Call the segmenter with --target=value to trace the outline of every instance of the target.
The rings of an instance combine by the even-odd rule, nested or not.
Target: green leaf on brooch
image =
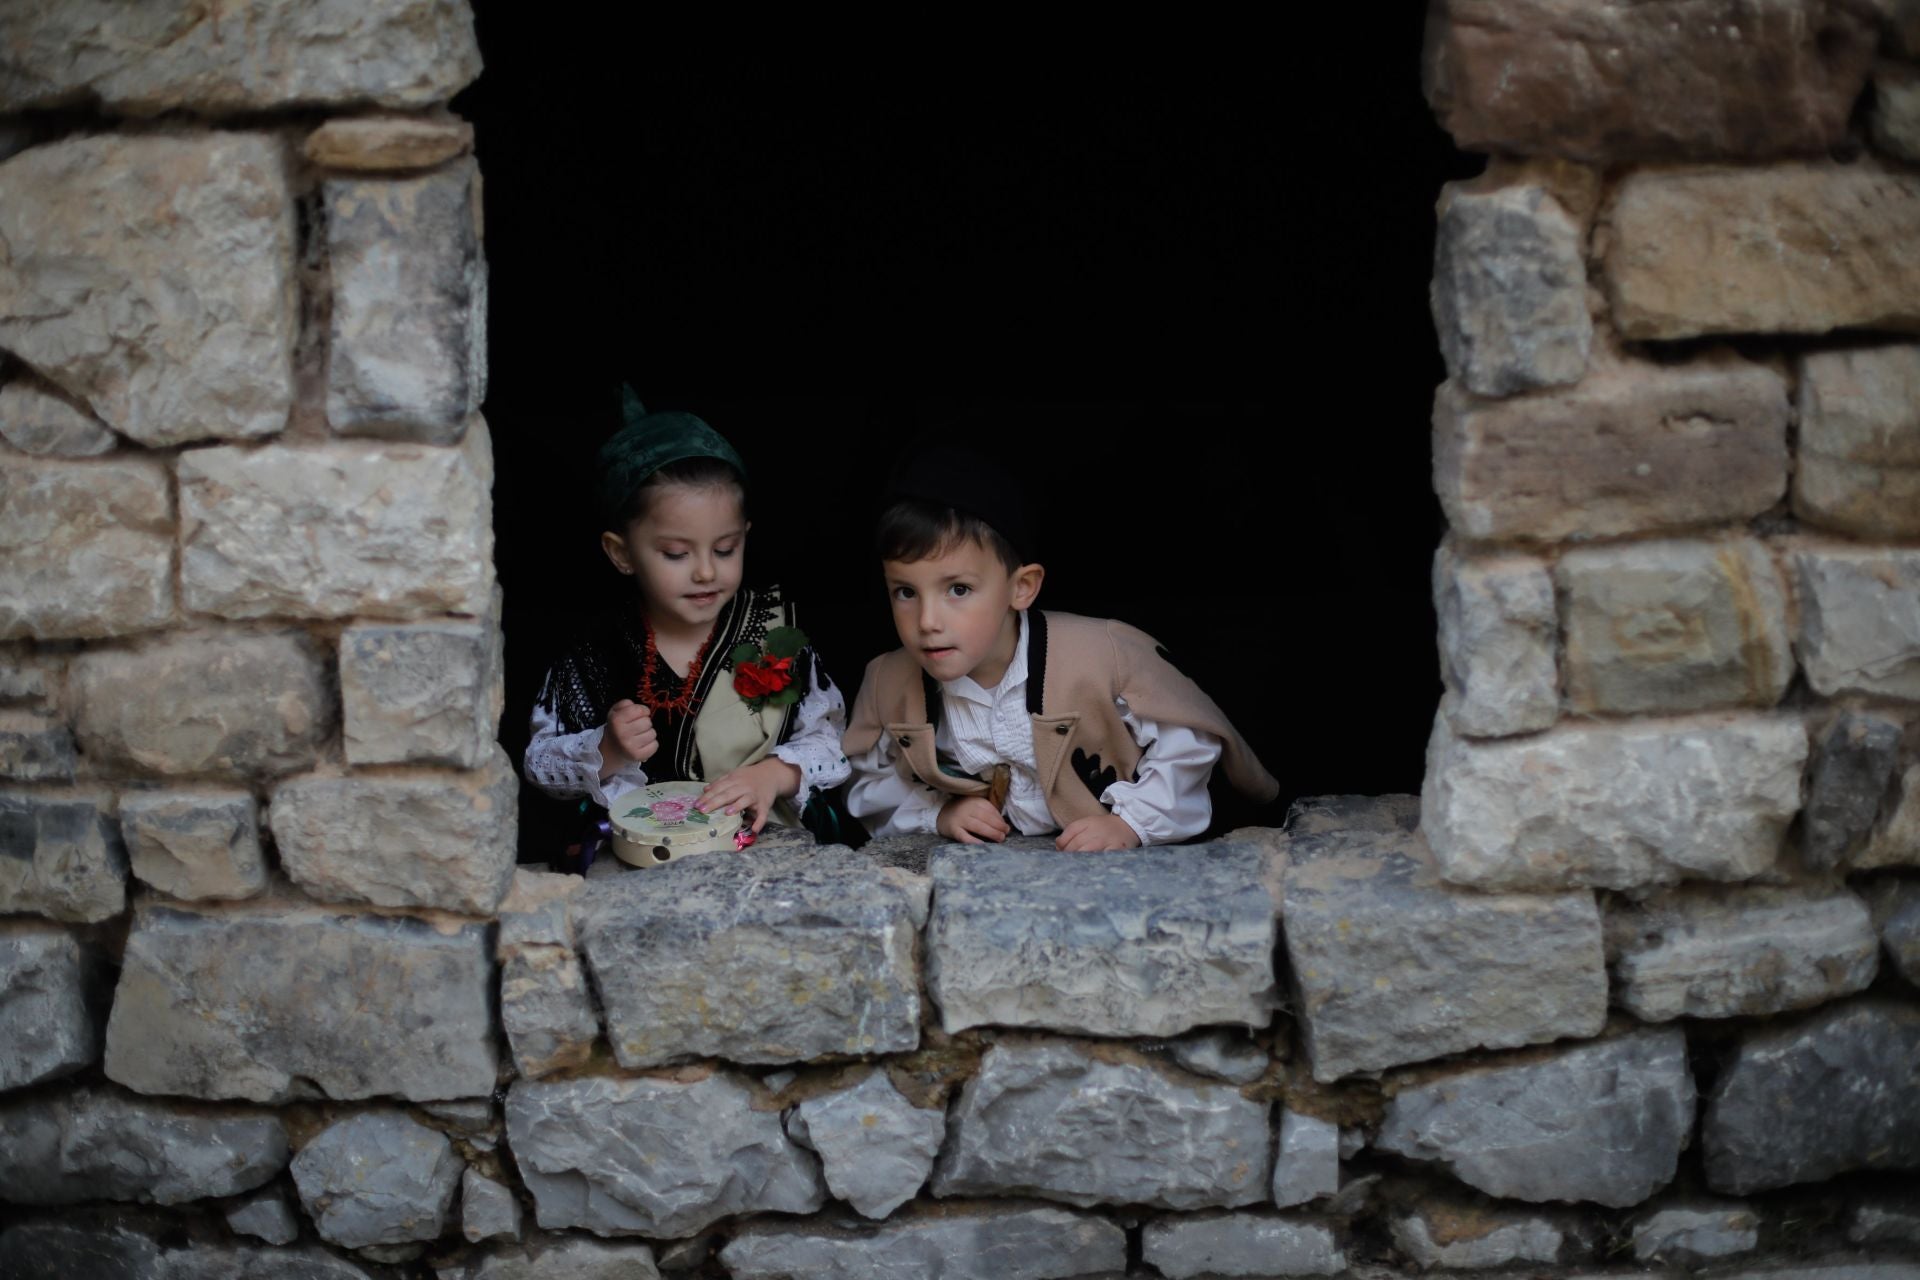
[[[650,806],[641,805],[629,810],[624,816],[628,818],[635,818],[635,817],[651,819],[651,810]]]
[[[710,825],[711,820],[708,814],[696,808],[690,808],[687,812],[684,820],[690,823],[701,825]]]
[[[776,658],[791,658],[797,656],[808,643],[805,633],[796,627],[784,626],[771,629],[767,635],[765,645],[767,652]]]
[[[801,699],[801,691],[795,684],[768,696],[765,701],[767,705],[773,707],[787,707],[795,704]]]
[[[729,656],[730,663],[735,666],[756,660],[759,654],[758,648],[750,643],[742,643],[734,647]]]

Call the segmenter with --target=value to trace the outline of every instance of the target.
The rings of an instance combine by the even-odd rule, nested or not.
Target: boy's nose
[[[935,602],[923,596],[919,612],[919,628],[923,634],[931,634],[938,630],[939,621]]]

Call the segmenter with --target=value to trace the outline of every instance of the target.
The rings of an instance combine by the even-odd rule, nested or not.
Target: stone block
[[[892,1221],[857,1231],[825,1231],[809,1224],[752,1223],[741,1229],[719,1254],[732,1280],[889,1280],[909,1276],[939,1276],[944,1280],[1048,1280],[1118,1273],[1126,1268],[1126,1233],[1105,1218],[1055,1208],[985,1205]]]
[[[0,439],[27,455],[52,458],[89,458],[110,452],[118,445],[118,437],[105,425],[44,384],[29,378],[18,378],[0,388]]]
[[[1442,708],[1457,734],[1473,737],[1499,737],[1538,731],[1550,727],[1559,718],[1560,700],[1556,651],[1558,626],[1553,581],[1543,560],[1519,556],[1464,558],[1444,543],[1433,563],[1433,584],[1444,694]]]
[[[1268,1213],[1193,1215],[1158,1219],[1147,1224],[1142,1234],[1142,1259],[1169,1280],[1215,1280],[1226,1277],[1276,1277],[1333,1275],[1346,1271],[1345,1256],[1331,1226],[1324,1222],[1301,1220]]]
[[[106,1010],[105,965],[97,948],[66,928],[33,920],[0,920],[0,1091],[13,1089],[77,1072],[98,1060],[101,1048],[101,1027]]]
[[[1808,748],[1804,725],[1795,717],[1726,713],[1677,719],[1566,725],[1528,739],[1476,742],[1457,739],[1439,719],[1429,744],[1421,823],[1445,880],[1482,889],[1543,891],[1584,885],[1624,889],[1695,879],[1738,881],[1769,873],[1779,862],[1785,833],[1800,804],[1800,779]]]
[[[70,923],[96,923],[118,915],[125,907],[127,862],[117,823],[107,815],[110,797],[93,791],[29,791],[0,789],[0,913],[19,912],[43,915]]]
[[[1614,975],[1614,1002],[1644,1022],[1660,1022],[1680,1017],[1715,1018],[1770,1014],[1811,1007],[1864,989],[1875,977],[1879,942],[1865,905],[1850,892],[1764,887],[1689,886],[1660,892],[1638,902],[1621,901],[1609,907],[1606,922],[1609,961]]]
[[[270,1277],[274,1280],[382,1280],[389,1272],[376,1273],[314,1245],[278,1248],[211,1240],[188,1241],[177,1222],[142,1211],[67,1209],[58,1218],[19,1221],[0,1232],[0,1274],[11,1280],[224,1280]]]
[[[789,1136],[820,1155],[826,1182],[834,1197],[850,1204],[865,1218],[883,1219],[916,1195],[926,1181],[946,1131],[946,1112],[915,1107],[894,1087],[884,1071],[875,1071],[854,1087],[801,1102],[788,1122]]]
[[[134,875],[164,894],[183,899],[240,899],[256,896],[267,888],[268,873],[259,838],[256,804],[250,791],[210,789],[126,792],[120,800],[121,824]]]
[[[1754,168],[1707,167],[1633,170],[1620,181],[1602,218],[1607,227],[1601,273],[1616,329],[1629,340],[1674,340],[1712,334],[1767,333],[1822,334],[1838,328],[1920,329],[1920,264],[1908,250],[1920,230],[1920,174],[1880,168],[1872,164],[1819,161]]]
[[[1854,871],[1889,867],[1920,866],[1920,761],[1907,766],[1900,774],[1883,806],[1883,815],[1864,848],[1852,855],[1849,865]]]
[[[286,426],[293,393],[293,350],[298,328],[297,254],[294,201],[284,143],[270,133],[202,132],[79,135],[33,147],[0,164],[0,238],[11,250],[0,270],[0,344],[115,430],[146,446],[166,446],[206,439],[252,439],[277,433]],[[12,45],[0,27],[0,48]]]
[[[1903,726],[1896,721],[1869,712],[1843,711],[1818,736],[1807,776],[1801,840],[1802,856],[1811,870],[1826,870],[1846,866],[1865,847],[1891,783],[1899,754]]]
[[[446,444],[458,441],[485,396],[487,275],[481,249],[479,169],[472,159],[463,159],[422,177],[335,177],[323,182],[329,262],[333,284],[326,415],[335,432]]]
[[[532,1079],[586,1064],[599,1032],[599,1019],[577,950],[567,900],[585,882],[581,877],[515,870],[512,887],[499,909],[498,959],[501,965],[501,1017],[519,1076]]]
[[[1695,1095],[1684,1034],[1676,1029],[1646,1030],[1557,1050],[1546,1050],[1430,1075],[1399,1090],[1390,1100],[1373,1146],[1414,1159],[1439,1163],[1454,1177],[1490,1195],[1533,1202],[1590,1201],[1616,1208],[1638,1204],[1672,1179],[1693,1127]]]
[[[164,625],[173,617],[172,549],[174,526],[166,469],[157,460],[142,458],[118,458],[87,462],[39,460],[0,456],[0,638],[97,638],[128,634]]]
[[[1872,921],[1894,970],[1910,984],[1920,988],[1920,879],[1881,877],[1862,883],[1857,883],[1868,905]]]
[[[692,858],[642,874],[617,877],[578,902],[575,920],[606,1018],[607,1034],[620,1065],[633,1070],[712,1055],[747,1064],[801,1061],[829,1054],[878,1054],[911,1050],[919,1045],[920,1002],[916,920],[924,919],[926,882],[876,874],[871,862],[842,848],[824,847],[797,858],[751,850],[739,856]]]
[[[465,1165],[447,1137],[396,1112],[368,1111],[330,1125],[305,1145],[290,1165],[303,1204],[323,1239],[351,1250],[435,1240],[442,1234]]]
[[[1781,699],[1794,672],[1785,585],[1766,546],[1750,536],[1711,541],[1658,540],[1569,550],[1556,565],[1555,580],[1563,603],[1568,703],[1579,713],[1668,713],[1741,706],[1771,707]]]
[[[1430,7],[1422,70],[1427,100],[1461,149],[1506,154],[1547,154],[1594,162],[1696,158],[1760,159],[1780,155],[1822,154],[1846,139],[1849,114],[1864,85],[1878,36],[1866,14],[1834,0],[1774,0],[1732,9],[1717,0],[1683,0],[1655,5],[1596,6],[1577,0],[1438,0]]]
[[[469,1242],[476,1243],[502,1239],[519,1241],[523,1234],[521,1209],[510,1188],[468,1167],[461,1178],[462,1233]]]
[[[1283,915],[1290,976],[1313,1074],[1322,1081],[1475,1048],[1500,1048],[1600,1032],[1606,1016],[1607,987],[1598,910],[1589,892],[1530,895],[1467,892],[1445,884],[1418,828],[1419,812],[1413,797],[1330,797],[1299,801],[1289,817]]]
[[[1219,1030],[1193,1034],[1172,1042],[1167,1047],[1168,1057],[1188,1071],[1238,1084],[1249,1084],[1264,1077],[1273,1059],[1262,1045],[1237,1032]]]
[[[225,617],[410,618],[446,613],[481,615],[487,610],[492,592],[491,461],[486,431],[475,428],[458,449],[411,445],[348,444],[246,451],[224,447],[191,451],[179,459],[182,591],[188,608]]]
[[[491,1094],[497,1073],[490,1008],[493,980],[486,925],[385,915],[356,915],[303,903],[268,901],[226,907],[147,904],[136,912],[107,1032],[107,1076],[140,1092],[277,1102],[304,1096],[343,1099],[394,1096],[417,1102]]]
[[[254,1194],[228,1210],[225,1215],[228,1226],[237,1234],[249,1235],[273,1245],[289,1245],[299,1238],[299,1220],[283,1194],[278,1189],[269,1189]]]
[[[987,1024],[1044,1028],[1107,1036],[1170,1036],[1207,1024],[1267,1025],[1275,998],[1276,906],[1266,882],[1266,856],[1257,843],[1222,841],[1205,845],[1131,851],[1102,856],[1096,877],[1081,854],[953,846],[938,851],[933,860],[934,900],[927,935],[928,989],[948,1033]]]
[[[70,782],[74,781],[75,759],[72,736],[64,721],[35,711],[0,709],[0,777],[13,781]]]
[[[1422,1269],[1479,1270],[1526,1264],[1552,1266],[1560,1260],[1567,1235],[1551,1217],[1505,1208],[1460,1212],[1450,1206],[1415,1207],[1392,1216],[1388,1226],[1396,1248]]]
[[[390,624],[362,624],[348,627],[340,637],[339,662],[345,756],[349,765],[422,764],[472,769],[484,764],[493,752],[497,723],[493,704],[495,625],[485,620]]]
[[[0,644],[0,705],[46,710],[56,710],[64,692],[66,659],[62,653],[37,651],[26,646]]]
[[[1890,1243],[1920,1246],[1920,1207],[1889,1200],[1862,1203],[1855,1206],[1847,1225],[1847,1239],[1856,1244]]]
[[[1920,343],[1897,343],[1806,353],[1799,358],[1799,432],[1793,492],[1794,511],[1804,522],[1864,538],[1896,540],[1920,537]]]
[[[597,1240],[589,1237],[555,1235],[539,1238],[518,1248],[499,1248],[471,1258],[461,1266],[441,1268],[435,1273],[439,1280],[658,1280],[662,1272],[652,1247],[642,1243]]]
[[[932,1190],[938,1196],[1037,1196],[1085,1207],[1101,1204],[1138,1204],[1168,1209],[1231,1208],[1259,1203],[1267,1198],[1272,1158],[1267,1104],[1248,1100],[1235,1088],[1176,1079],[1150,1066],[1101,1060],[1068,1043],[998,1043],[987,1051],[977,1075],[967,1081],[949,1121],[949,1139],[936,1165]]]
[[[1579,386],[1519,400],[1478,401],[1450,382],[1436,392],[1433,446],[1434,486],[1455,535],[1474,541],[1556,542],[1685,529],[1745,520],[1772,507],[1787,490],[1786,430],[1790,412],[1784,380],[1772,369],[1723,356],[1670,366],[1630,363],[1597,364]]]
[[[176,110],[212,115],[302,107],[423,107],[445,101],[479,76],[481,59],[468,3],[401,0],[369,6],[349,0],[254,0],[244,22],[223,21],[221,13],[193,5],[163,4],[130,7],[110,0],[70,0],[56,6],[16,6],[0,16],[0,44],[11,56],[0,62],[0,105],[13,110],[95,102],[113,114],[149,115]]]
[[[1303,1204],[1339,1191],[1341,1133],[1337,1124],[1289,1109],[1283,1109],[1279,1133],[1279,1147],[1272,1183],[1272,1194],[1275,1205],[1284,1208]]]
[[[249,1191],[276,1177],[288,1164],[288,1137],[279,1116],[249,1109],[189,1107],[84,1087],[71,1092],[39,1093],[0,1104],[0,1200],[21,1204],[60,1205],[107,1199],[173,1204]]]
[[[733,1073],[713,1070],[688,1083],[671,1079],[594,1077],[563,1082],[517,1081],[509,1092],[506,1109],[508,1140],[525,1187],[534,1196],[538,1223],[546,1229],[584,1228],[600,1235],[639,1234],[665,1238],[690,1235],[723,1218],[742,1213],[813,1213],[828,1199],[816,1161],[786,1138],[777,1111],[755,1109],[755,1092],[747,1080]]]
[[[1707,1184],[1715,1191],[1736,1195],[1825,1179],[1850,1170],[1893,1170],[1920,1167],[1920,1009],[1871,999],[1828,1007],[1793,1023],[1764,1025],[1746,1035],[1722,1069],[1706,1106],[1701,1138]]]
[[[1875,146],[1882,152],[1908,164],[1920,164],[1920,79],[1911,68],[1883,68],[1873,78],[1873,106],[1870,118],[1870,132]]]
[[[329,119],[309,134],[302,148],[307,161],[318,168],[342,171],[387,172],[432,168],[473,150],[473,125],[452,116],[376,115]]]
[[[274,790],[268,817],[284,872],[307,892],[322,901],[364,902],[387,907],[426,907],[489,916],[505,896],[515,869],[518,780],[505,753],[496,747],[486,768],[467,772],[404,770],[376,775],[307,775],[285,781]]]
[[[1828,697],[1856,694],[1920,701],[1920,550],[1808,547],[1794,557],[1798,574],[1801,625],[1798,648],[1812,689]]]
[[[1679,1204],[1660,1208],[1637,1219],[1631,1228],[1634,1257],[1641,1263],[1663,1262],[1695,1267],[1717,1259],[1753,1250],[1758,1244],[1759,1216],[1746,1205],[1722,1202]]]

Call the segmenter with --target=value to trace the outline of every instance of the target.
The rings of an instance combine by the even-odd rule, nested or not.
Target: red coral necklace
[[[713,636],[712,630],[691,659],[680,693],[669,699],[662,699],[655,693],[654,680],[660,664],[655,635],[650,619],[642,619],[645,627],[644,657],[635,701],[648,708],[652,717],[663,718],[685,714],[689,709],[697,687],[706,653]]]

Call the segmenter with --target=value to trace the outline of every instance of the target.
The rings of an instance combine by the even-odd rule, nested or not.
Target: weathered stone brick
[[[519,1075],[536,1078],[586,1063],[599,1031],[599,1021],[576,948],[568,901],[584,883],[582,877],[521,870],[515,870],[511,890],[499,909],[498,957],[501,965],[500,991],[501,1017]]]
[[[119,443],[116,435],[103,424],[38,381],[22,378],[0,387],[0,439],[27,454],[41,457],[86,458],[109,452]]]
[[[63,720],[34,711],[0,709],[0,778],[18,781],[68,782],[74,781],[75,760],[72,736]]]
[[[330,1125],[310,1140],[292,1161],[291,1172],[302,1201],[323,1239],[346,1248],[359,1249],[435,1240],[442,1234],[465,1165],[446,1136],[394,1111],[366,1111]]]
[[[523,1236],[522,1215],[519,1203],[507,1186],[469,1168],[462,1174],[460,1195],[463,1236],[472,1243],[503,1239],[517,1242]]]
[[[165,468],[151,459],[114,459],[86,462],[37,460],[0,456],[0,638],[98,638],[147,630],[170,621],[174,608],[171,560],[174,525]]]
[[[1548,1267],[1560,1261],[1567,1242],[1565,1230],[1551,1217],[1503,1206],[1463,1209],[1459,1204],[1443,1202],[1416,1205],[1393,1215],[1388,1223],[1392,1240],[1401,1253],[1422,1269],[1479,1270],[1506,1267],[1517,1263]]]
[[[66,659],[64,653],[39,651],[24,645],[0,644],[0,706],[20,706],[46,711],[57,710],[64,690]]]
[[[180,899],[237,899],[255,896],[267,887],[268,873],[259,838],[257,810],[252,793],[238,790],[199,789],[178,791],[128,792],[120,801],[121,824],[134,875],[161,892]]]
[[[1801,623],[1799,649],[1809,682],[1816,691],[1829,697],[1854,693],[1920,701],[1920,551],[1893,548],[1869,549],[1808,547],[1795,556],[1800,585]]]
[[[1736,1203],[1695,1203],[1668,1205],[1639,1218],[1631,1225],[1634,1258],[1644,1264],[1656,1261],[1694,1266],[1754,1249],[1758,1245],[1759,1217],[1750,1207]]]
[[[1346,1260],[1330,1222],[1301,1220],[1267,1212],[1166,1216],[1148,1224],[1142,1234],[1142,1259],[1169,1280],[1223,1280],[1228,1277],[1272,1277],[1332,1275],[1346,1271]]]
[[[1799,431],[1793,505],[1801,520],[1865,538],[1900,539],[1920,537],[1920,344],[1904,343],[1808,353],[1799,358]]]
[[[362,625],[349,626],[340,636],[339,655],[345,753],[348,764],[431,764],[470,769],[481,765],[491,756],[497,723],[494,695],[495,624],[488,620]]]
[[[127,860],[117,823],[107,815],[111,797],[95,791],[26,791],[0,789],[0,912],[28,912],[72,923],[95,923],[116,916],[125,908]]]
[[[0,1273],[12,1280],[190,1280],[227,1280],[231,1277],[270,1276],[275,1280],[384,1280],[384,1276],[317,1246],[268,1247],[217,1240],[188,1240],[176,1220],[145,1210],[64,1208],[57,1218],[20,1221],[0,1232]]]
[[[788,1119],[788,1136],[820,1155],[827,1184],[836,1199],[845,1201],[865,1218],[883,1219],[917,1194],[926,1181],[947,1129],[945,1110],[917,1108],[896,1089],[884,1071],[875,1071],[851,1088],[802,1101]]]
[[[473,127],[454,116],[378,115],[329,119],[306,138],[302,151],[309,162],[320,168],[347,171],[401,171],[432,168],[473,149]]]
[[[1896,971],[1910,984],[1920,988],[1920,880],[1891,877],[1856,882],[1868,904],[1873,924],[1884,946],[1886,955]]]
[[[1848,865],[1864,847],[1876,822],[1898,762],[1902,726],[1896,721],[1873,713],[1847,711],[1835,717],[1819,735],[1807,773],[1806,798],[1802,826],[1801,852],[1810,869],[1825,870]]]
[[[1848,863],[1851,870],[1868,870],[1889,867],[1920,866],[1920,761],[1910,765],[1900,774],[1884,807],[1883,817],[1871,834],[1864,848],[1853,853]]]
[[[900,1277],[938,1275],[944,1280],[1043,1280],[1047,1278],[1116,1275],[1126,1268],[1127,1233],[1106,1218],[1054,1208],[980,1204],[912,1218],[898,1218],[856,1236],[803,1224],[753,1222],[741,1229],[721,1251],[720,1260],[734,1280],[896,1280]]]
[[[101,1026],[106,1012],[105,963],[98,949],[69,930],[50,923],[24,919],[0,921],[0,1090],[12,1089],[71,1074],[92,1064],[101,1054]]]
[[[1544,561],[1522,556],[1463,558],[1445,543],[1435,557],[1432,575],[1444,688],[1442,711],[1459,735],[1475,737],[1497,737],[1538,731],[1551,726],[1559,717],[1560,701],[1556,648],[1558,623],[1552,578]]]
[[[1279,1132],[1279,1145],[1272,1185],[1273,1203],[1282,1208],[1300,1205],[1339,1191],[1340,1132],[1338,1126],[1328,1121],[1287,1109],[1282,1114]]]

